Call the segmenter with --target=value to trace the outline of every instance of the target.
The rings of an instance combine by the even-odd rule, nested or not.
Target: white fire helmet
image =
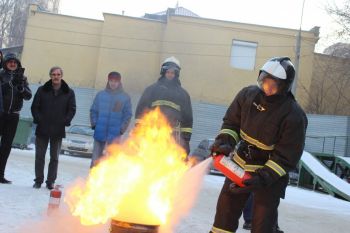
[[[163,75],[164,75],[167,70],[170,69],[174,69],[176,76],[179,76],[179,73],[181,69],[179,60],[173,56],[166,58],[162,64],[160,74]]]
[[[272,78],[276,80],[279,86],[279,90],[278,94],[285,94],[291,91],[291,89],[295,76],[295,70],[293,65],[289,57],[276,57],[269,60],[264,64],[260,70],[258,80],[258,85],[260,89],[262,89],[262,85],[264,78],[268,77]]]

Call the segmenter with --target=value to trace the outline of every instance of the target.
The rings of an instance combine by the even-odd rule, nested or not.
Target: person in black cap
[[[11,181],[7,180],[4,176],[6,164],[9,156],[19,120],[20,111],[23,105],[23,100],[27,100],[31,99],[32,95],[31,91],[28,85],[27,79],[24,75],[24,68],[22,68],[20,60],[12,52],[4,56],[3,63],[3,69],[0,73],[0,77],[2,93],[3,105],[3,114],[1,114],[0,125],[1,140],[0,153],[0,183],[5,184],[11,184]]]

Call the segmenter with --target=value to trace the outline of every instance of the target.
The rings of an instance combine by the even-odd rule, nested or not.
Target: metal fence
[[[336,155],[341,156],[350,156],[350,137],[346,136],[308,136],[306,137],[305,146],[305,150],[311,152],[323,153]]]

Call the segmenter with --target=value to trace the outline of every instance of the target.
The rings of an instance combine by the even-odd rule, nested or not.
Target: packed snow
[[[350,157],[342,157],[344,156],[340,157],[341,159],[345,161],[349,164],[350,164]]]
[[[14,182],[10,185],[0,184],[0,233],[15,233],[34,232],[38,233],[55,232],[75,233],[96,232],[108,232],[108,224],[87,228],[80,226],[79,221],[71,216],[62,199],[58,214],[47,217],[47,208],[50,191],[43,187],[37,190],[32,188],[34,176],[34,150],[25,151],[13,149],[11,153],[6,171],[6,177]],[[288,187],[285,199],[281,201],[279,209],[279,225],[285,232],[296,233],[314,232],[323,233],[333,233],[347,232],[350,227],[350,203],[327,195],[293,187]],[[203,185],[192,210],[178,223],[174,233],[201,233],[209,232],[214,218],[217,198],[224,180],[222,176],[205,175]],[[67,187],[77,179],[86,177],[89,171],[90,159],[79,158],[61,155],[60,159],[57,183]],[[242,229],[241,223],[237,233],[249,232]]]
[[[312,169],[312,170],[317,176],[322,177],[322,179],[333,186],[340,191],[350,196],[350,184],[345,181],[341,179],[333,173],[331,172],[323,165],[312,155],[309,153],[304,151],[304,152],[301,159],[305,164]]]

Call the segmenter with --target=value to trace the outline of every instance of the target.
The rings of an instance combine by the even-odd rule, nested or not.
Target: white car
[[[93,148],[93,141],[94,143],[93,135],[94,131],[87,125],[73,125],[67,130],[66,134],[66,138],[63,138],[62,142],[61,151],[62,154],[66,154],[64,153],[79,155],[86,157],[91,157]]]

